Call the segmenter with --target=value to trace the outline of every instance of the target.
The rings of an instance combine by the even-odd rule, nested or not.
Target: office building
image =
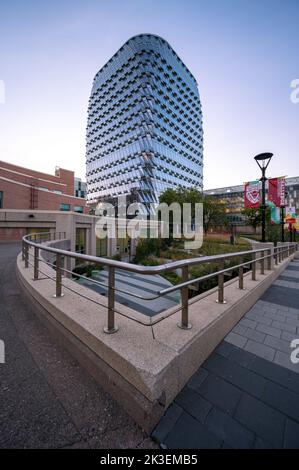
[[[130,202],[136,201],[146,204],[157,203],[160,194],[167,188],[188,187],[202,188],[203,158],[203,138],[201,105],[196,80],[169,44],[163,38],[150,34],[141,34],[128,40],[99,71],[94,78],[88,109],[86,161],[87,203],[92,206],[101,201],[115,200],[119,195],[128,195]]]

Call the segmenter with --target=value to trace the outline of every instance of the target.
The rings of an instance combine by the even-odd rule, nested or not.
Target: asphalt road
[[[17,283],[15,271],[15,260],[21,246],[17,244],[0,244],[0,270],[1,274],[0,293],[0,338],[5,344],[5,363],[0,365],[0,448],[151,448],[156,446],[143,432],[132,419],[95,381],[55,339],[23,300]]]

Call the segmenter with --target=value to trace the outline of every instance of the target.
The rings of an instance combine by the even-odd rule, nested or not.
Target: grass
[[[206,256],[211,256],[220,254],[247,251],[251,250],[251,246],[249,242],[239,237],[236,238],[234,246],[230,244],[230,235],[225,234],[217,235],[205,236],[203,244],[200,249],[187,251],[184,248],[184,242],[181,240],[174,240],[168,248],[160,249],[156,255],[149,255],[139,258],[138,264],[156,266],[167,262]],[[189,268],[189,278],[194,279],[209,274],[218,270],[218,263],[209,263],[201,264]],[[199,283],[197,290],[190,292],[190,295],[196,295],[217,286],[217,277]],[[168,271],[160,274],[166,279],[175,285],[181,282],[181,277],[178,271]],[[250,255],[244,256],[225,261],[225,267],[232,267],[240,263],[242,259],[246,261],[250,259]],[[232,272],[233,278],[238,272]]]

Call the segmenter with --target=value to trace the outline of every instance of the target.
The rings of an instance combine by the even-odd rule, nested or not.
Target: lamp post
[[[284,223],[285,210],[286,204],[285,206],[286,198],[288,194],[289,193],[285,192],[284,199],[284,203],[281,207],[281,241],[283,242],[285,241],[284,232],[284,227],[285,221]]]
[[[262,213],[262,242],[266,242],[266,210],[265,189],[265,184],[267,179],[265,175],[266,174],[266,170],[268,166],[273,155],[272,153],[263,153],[256,155],[254,158],[260,168],[262,172],[262,176],[260,180],[262,183],[262,203],[261,207]]]
[[[286,241],[284,239],[284,214],[285,206],[283,206],[285,205],[281,206],[281,240],[282,242]]]

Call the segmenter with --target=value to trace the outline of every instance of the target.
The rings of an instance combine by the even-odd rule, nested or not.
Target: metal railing
[[[34,280],[39,280],[40,272],[48,279],[52,279],[56,285],[54,297],[60,298],[64,295],[62,291],[63,287],[97,304],[108,307],[107,325],[104,329],[105,333],[114,333],[119,330],[115,322],[115,313],[131,319],[146,326],[152,326],[181,310],[181,320],[177,326],[183,329],[189,329],[193,327],[189,322],[189,306],[198,299],[189,299],[189,286],[216,277],[218,278],[218,294],[217,303],[222,304],[226,303],[224,295],[225,288],[224,275],[238,269],[238,288],[244,290],[244,268],[251,268],[251,279],[255,282],[257,273],[257,265],[260,264],[260,274],[264,275],[266,269],[271,270],[273,262],[277,265],[296,252],[298,248],[298,243],[290,243],[272,248],[272,247],[211,256],[205,256],[175,261],[157,266],[142,266],[100,257],[93,256],[60,249],[45,245],[45,242],[57,241],[66,239],[66,232],[30,234],[22,238],[22,258],[25,264],[25,268],[33,267]],[[176,308],[154,320],[150,316],[150,321],[146,322],[119,311],[115,307],[115,291],[145,301],[153,300],[178,290],[181,294],[181,304]],[[160,274],[164,272],[181,269],[183,281],[178,284],[156,291],[154,295],[148,296],[143,296],[115,286],[115,269],[141,274]],[[86,279],[92,283],[107,289],[108,295],[108,306],[78,292],[63,282],[63,273]],[[68,258],[107,267],[108,271],[108,280],[107,284],[74,272],[64,266]],[[209,263],[218,263],[217,271],[195,278],[189,279],[189,267],[200,265]],[[54,278],[40,269],[40,262],[54,268],[56,273]],[[248,261],[240,262],[234,266],[225,267],[225,262],[237,258],[243,260],[245,256],[252,258]],[[41,250],[54,255],[56,261],[52,263],[40,256]],[[33,263],[28,259],[33,257]],[[29,252],[33,247],[33,253]]]

